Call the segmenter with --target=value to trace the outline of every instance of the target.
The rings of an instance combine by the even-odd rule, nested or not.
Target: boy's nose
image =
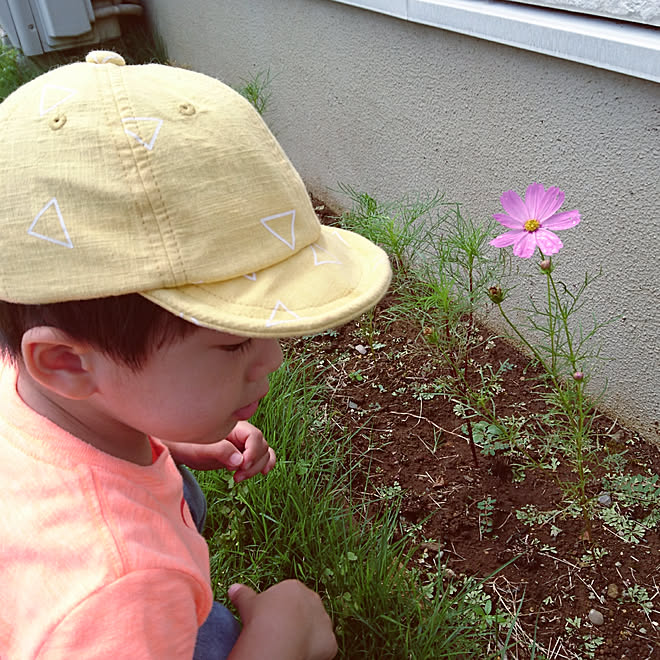
[[[279,368],[283,360],[283,354],[278,340],[274,339],[255,339],[254,341],[258,342],[260,351],[248,373],[248,381],[255,382],[262,379]]]

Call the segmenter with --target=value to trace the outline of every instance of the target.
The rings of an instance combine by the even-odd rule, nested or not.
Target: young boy
[[[4,357],[0,370],[0,564],[0,659],[7,660],[70,658],[260,658],[331,658],[337,652],[332,626],[318,596],[292,579],[257,594],[245,585],[231,585],[228,595],[240,614],[242,630],[228,610],[212,600],[207,547],[202,535],[206,501],[188,469],[233,469],[237,481],[271,470],[276,458],[260,431],[247,422],[268,390],[268,375],[281,365],[278,337],[308,335],[348,321],[375,304],[388,288],[390,271],[385,253],[358,235],[319,224],[300,178],[257,113],[233,90],[204,75],[161,65],[127,66],[118,54],[96,50],[82,62],[58,68],[23,86],[0,105],[1,178],[0,343]]]

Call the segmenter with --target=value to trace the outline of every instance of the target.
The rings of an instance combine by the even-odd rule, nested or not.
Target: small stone
[[[368,351],[368,349],[364,346],[360,344],[359,344],[355,346],[355,348],[360,354],[365,355]]]
[[[604,621],[604,616],[598,611],[594,609],[591,609],[588,615],[589,620],[595,625],[599,626],[603,625]]]
[[[598,503],[602,506],[606,507],[610,507],[612,504],[612,499],[610,494],[605,492],[598,497]]]
[[[617,585],[613,583],[610,583],[607,588],[607,595],[608,597],[613,599],[617,598],[619,594],[619,590]]]
[[[437,553],[439,552],[439,543],[437,542],[423,542],[425,543],[421,543],[421,547],[427,550],[433,551]]]
[[[351,409],[355,410],[359,408],[358,404],[355,402],[351,400],[349,400],[348,403],[348,407]]]
[[[625,441],[625,434],[623,430],[620,429],[614,433],[611,437],[612,441],[617,442],[621,442]]]

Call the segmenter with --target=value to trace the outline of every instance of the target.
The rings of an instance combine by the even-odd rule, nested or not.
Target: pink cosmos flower
[[[581,219],[578,210],[557,213],[564,200],[564,193],[556,187],[551,187],[546,191],[542,184],[532,183],[527,188],[524,202],[514,190],[503,193],[500,200],[506,214],[494,214],[495,220],[511,230],[490,241],[490,245],[501,247],[513,245],[513,254],[522,258],[530,258],[538,247],[544,255],[556,254],[563,246],[562,242],[552,231],[568,229],[577,225]]]

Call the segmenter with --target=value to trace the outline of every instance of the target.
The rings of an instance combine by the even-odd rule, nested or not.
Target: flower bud
[[[488,288],[488,295],[491,301],[496,304],[500,304],[504,299],[504,295],[502,291],[500,286],[492,286]]]
[[[539,264],[540,269],[544,272],[549,273],[547,272],[551,272],[552,268],[552,263],[550,259],[543,259]]]
[[[584,375],[583,372],[577,371],[573,374],[573,379],[576,381],[580,382],[584,379]]]

